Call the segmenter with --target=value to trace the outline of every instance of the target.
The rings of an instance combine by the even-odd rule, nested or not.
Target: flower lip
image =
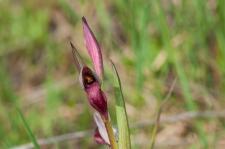
[[[98,84],[100,87],[101,83],[98,78],[99,77],[95,74],[96,73],[92,71],[89,67],[85,66],[81,68],[80,77],[80,82],[82,86],[86,89],[89,88],[94,84]]]
[[[96,83],[96,78],[94,74],[91,69],[86,66],[84,68],[83,66],[82,73],[82,79],[84,80],[82,80],[85,85],[90,85],[94,83],[95,81]]]
[[[101,89],[101,85],[99,81],[98,82],[98,78],[95,74],[89,67],[85,66],[81,69],[81,70],[79,79],[81,84],[81,85],[85,91],[87,95],[89,101],[92,107],[97,111],[103,115],[105,115],[107,118],[107,104],[106,97],[104,93]]]

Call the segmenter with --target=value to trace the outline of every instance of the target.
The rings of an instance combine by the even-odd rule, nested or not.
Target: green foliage
[[[121,82],[119,76],[119,75],[115,66],[112,61],[112,65],[116,75],[116,78],[114,86],[116,102],[116,111],[117,123],[119,134],[118,139],[119,137],[118,143],[119,149],[131,149],[130,133],[129,126],[128,118],[126,110],[125,101],[122,90]]]
[[[17,110],[18,114],[21,119],[26,130],[28,135],[29,135],[29,137],[33,144],[35,148],[36,149],[40,149],[40,146],[39,146],[35,137],[34,134],[33,134],[31,129],[30,129],[29,125],[26,120],[22,112],[18,109]]]
[[[0,0],[0,110],[0,148],[9,148],[21,144],[30,142],[29,137],[23,133],[25,124],[21,122],[21,117],[16,113],[15,106],[21,107],[21,111],[26,113],[26,122],[33,131],[33,136],[44,138],[75,131],[94,128],[93,120],[84,94],[79,86],[72,59],[69,41],[73,41],[80,51],[84,51],[82,30],[80,17],[85,16],[92,25],[93,30],[97,36],[102,48],[106,66],[108,56],[116,62],[122,81],[124,97],[128,103],[132,113],[129,118],[131,124],[139,122],[139,117],[135,116],[136,111],[154,113],[152,99],[161,100],[167,91],[168,84],[172,78],[177,77],[178,81],[170,102],[171,107],[167,112],[175,114],[186,110],[191,111],[218,110],[224,107],[225,85],[225,0],[210,1],[196,0],[181,0],[173,1],[151,0],[117,0],[104,2],[100,0],[90,1],[85,0],[71,1],[67,0],[49,1],[28,0],[20,1]],[[197,148],[210,148],[212,143],[209,139],[213,134],[207,129],[210,124],[208,120],[197,119],[189,123],[188,133],[196,135],[199,139],[190,147]],[[117,103],[116,112],[121,114],[117,119],[121,130],[126,132],[124,138],[128,138],[128,127],[125,122],[127,119],[124,108],[120,86],[117,84],[116,89]],[[109,106],[115,103],[111,100],[112,90],[110,84],[112,77],[108,75],[103,85],[107,95]],[[93,141],[89,137],[74,141],[83,148],[88,148]],[[152,131],[141,131],[132,127],[132,139],[139,135],[150,136]],[[223,119],[214,121],[218,132],[224,133]],[[65,141],[51,147],[75,146],[73,141]],[[136,144],[131,140],[133,148],[146,148],[141,144]],[[219,142],[220,136],[215,130],[215,144]],[[106,73],[111,73],[110,69],[106,67]],[[147,114],[149,119],[151,114]]]

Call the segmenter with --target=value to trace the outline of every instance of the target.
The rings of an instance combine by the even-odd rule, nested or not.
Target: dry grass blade
[[[156,137],[157,133],[160,123],[160,117],[162,110],[164,106],[164,104],[165,106],[167,102],[170,97],[175,86],[176,82],[177,79],[175,78],[172,84],[168,93],[163,101],[160,105],[158,109],[157,115],[156,117],[155,126],[154,126],[151,138],[150,149],[153,149],[154,147]]]

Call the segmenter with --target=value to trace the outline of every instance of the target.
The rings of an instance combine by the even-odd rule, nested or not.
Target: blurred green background
[[[79,131],[94,130],[95,126],[92,116],[92,111],[78,82],[78,75],[73,62],[69,41],[74,43],[89,66],[92,65],[85,48],[82,30],[81,16],[86,17],[101,46],[103,51],[106,76],[104,83],[104,90],[107,94],[113,121],[115,120],[114,109],[114,98],[112,90],[113,72],[108,59],[112,59],[116,65],[121,78],[126,101],[132,136],[132,148],[148,148],[152,129],[152,125],[135,125],[153,120],[156,113],[157,106],[163,100],[175,78],[178,79],[171,97],[162,114],[166,116],[175,115],[189,111],[220,111],[224,109],[225,103],[225,0],[122,0],[106,1],[96,0],[92,1],[86,0],[51,0],[45,1],[31,0],[0,0],[0,148],[9,148],[31,142],[17,108],[21,110],[28,124],[36,138],[47,138]],[[199,118],[183,121],[177,121],[173,123],[161,124],[156,141],[156,148],[223,148],[225,141],[225,120],[221,118]],[[91,132],[77,139],[69,139],[40,146],[44,148],[105,148],[94,143]]]

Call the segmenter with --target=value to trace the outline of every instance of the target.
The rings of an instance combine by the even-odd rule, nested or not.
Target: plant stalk
[[[106,117],[102,115],[101,116],[103,121],[105,125],[108,135],[109,140],[111,148],[112,149],[117,149],[117,145],[113,130],[111,123],[108,117]]]

